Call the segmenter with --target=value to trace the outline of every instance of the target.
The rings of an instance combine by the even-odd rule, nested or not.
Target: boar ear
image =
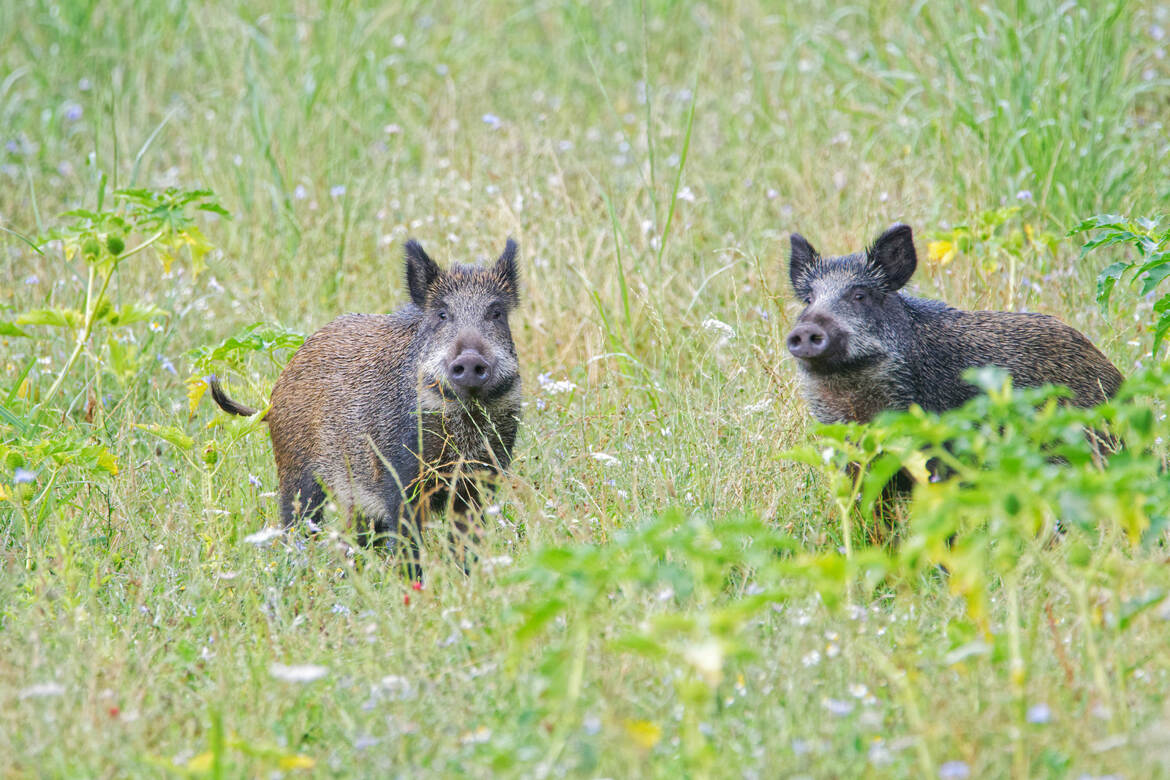
[[[906,284],[916,269],[916,255],[911,228],[904,224],[896,224],[881,234],[867,252],[867,260],[883,272],[886,278],[889,291],[896,291]]]
[[[791,233],[790,238],[791,247],[789,269],[790,280],[797,297],[802,299],[807,296],[809,288],[808,279],[810,267],[818,257],[818,253],[804,237],[797,233]]]
[[[425,305],[428,290],[431,285],[441,274],[441,270],[437,265],[426,253],[420,244],[412,239],[405,243],[405,260],[407,284],[412,302],[421,307]]]
[[[493,266],[492,273],[497,276],[503,285],[508,291],[514,302],[518,300],[519,290],[519,283],[517,257],[518,246],[515,240],[509,237],[506,242],[504,251]]]

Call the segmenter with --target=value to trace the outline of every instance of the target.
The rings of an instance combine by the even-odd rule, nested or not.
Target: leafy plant
[[[1022,267],[1042,266],[1053,256],[1059,237],[1037,228],[1031,222],[1024,219],[1022,206],[1006,206],[980,213],[968,223],[933,233],[927,247],[927,265],[937,268],[947,267],[958,257],[966,256],[973,264],[981,279],[986,279],[1002,272],[1006,263],[1009,300],[1014,298]]]
[[[936,570],[946,571],[950,590],[962,598],[968,618],[985,636],[996,634],[990,621],[989,594],[1004,588],[1010,601],[1016,582],[1039,570],[1067,592],[1084,626],[1107,629],[1114,639],[1130,624],[1123,619],[1103,627],[1090,604],[1105,592],[1121,617],[1135,609],[1134,585],[1116,563],[1122,549],[1152,544],[1170,527],[1170,482],[1165,475],[1166,463],[1156,454],[1170,431],[1162,399],[1170,368],[1161,365],[1132,376],[1113,399],[1092,410],[1064,404],[1065,388],[1015,389],[1006,373],[991,367],[968,372],[968,379],[985,391],[962,407],[936,416],[914,407],[905,412],[883,414],[871,424],[818,426],[816,443],[791,451],[786,457],[819,466],[839,493],[867,509],[894,470],[906,466],[919,476],[905,510],[908,518],[903,541],[884,561],[885,571],[903,582],[914,582]],[[1105,669],[1098,631],[1085,631],[1085,652],[1098,696],[1111,702],[1124,671]],[[858,568],[832,552],[815,556],[819,572],[836,572],[837,591],[847,591]],[[1115,452],[1099,451],[1097,440],[1124,441]],[[852,533],[848,516],[857,509],[842,502],[846,539]],[[922,467],[926,458],[932,459],[932,470],[946,478],[928,478]],[[870,561],[870,570],[881,570],[881,562]]]
[[[3,336],[41,341],[47,350],[64,341],[69,354],[47,390],[39,394],[29,375],[36,359],[30,360],[0,402],[0,459],[12,476],[12,486],[0,496],[15,504],[24,520],[26,543],[34,520],[40,524],[54,507],[54,489],[61,484],[60,473],[68,469],[80,477],[95,478],[118,473],[115,456],[97,437],[97,426],[91,425],[96,409],[87,407],[86,420],[72,420],[69,415],[75,400],[58,413],[50,408],[84,356],[97,384],[104,370],[124,382],[142,368],[140,349],[114,336],[99,337],[100,330],[113,331],[169,317],[169,313],[146,301],[137,299],[118,305],[108,295],[112,281],[123,264],[138,254],[152,253],[166,270],[180,256],[187,260],[196,276],[204,267],[204,257],[211,248],[196,223],[192,212],[203,211],[228,216],[209,190],[116,190],[105,209],[104,178],[95,210],[77,209],[61,215],[65,224],[34,240],[20,236],[41,255],[56,254],[64,269],[80,263],[84,269],[84,287],[78,291],[78,306],[53,305],[27,309],[0,324]],[[100,384],[92,399],[99,411],[101,406]],[[68,480],[78,490],[84,481]]]
[[[190,352],[189,356],[194,364],[196,373],[187,380],[190,411],[192,415],[208,387],[205,377],[215,371],[217,367],[226,367],[239,373],[249,357],[255,354],[266,355],[275,368],[283,368],[289,354],[299,348],[305,340],[305,335],[279,325],[263,322],[256,322],[245,327],[236,334],[225,339],[218,344],[201,347]]]
[[[1069,231],[1068,236],[1091,234],[1082,249],[1082,258],[1093,250],[1116,245],[1128,245],[1137,255],[1114,262],[1101,271],[1097,280],[1097,300],[1103,307],[1108,305],[1117,282],[1129,274],[1131,285],[1140,285],[1139,296],[1151,295],[1170,275],[1170,228],[1159,227],[1161,219],[1157,217],[1132,219],[1114,215],[1097,215],[1084,220]],[[1166,291],[1154,302],[1153,311],[1158,317],[1154,325],[1154,338],[1152,351],[1156,354],[1163,340],[1170,331],[1170,291]]]
[[[617,593],[644,606],[644,618],[640,629],[607,642],[609,651],[632,653],[673,671],[677,696],[684,710],[680,736],[685,760],[694,770],[710,769],[715,752],[699,728],[726,682],[728,665],[751,654],[740,634],[761,611],[786,597],[777,579],[783,565],[781,554],[795,549],[792,541],[764,523],[748,517],[724,520],[716,527],[704,517],[671,510],[618,533],[606,544],[555,546],[537,552],[531,564],[515,575],[515,581],[533,584],[532,597],[515,607],[516,637],[526,646],[558,625],[566,628],[569,658],[548,665],[551,691],[561,692],[560,719],[566,726],[580,694],[591,638],[597,634],[589,619],[596,603]],[[659,725],[631,720],[626,727],[632,739],[652,748],[660,731]],[[545,764],[551,764],[564,741],[562,733]]]

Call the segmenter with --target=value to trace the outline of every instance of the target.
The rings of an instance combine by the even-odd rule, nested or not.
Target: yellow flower
[[[932,263],[940,267],[948,265],[954,258],[956,253],[956,249],[952,241],[933,241],[928,244],[928,260]]]
[[[661,737],[661,728],[655,723],[644,720],[627,720],[624,725],[627,734],[635,744],[645,750],[650,750],[657,744]]]

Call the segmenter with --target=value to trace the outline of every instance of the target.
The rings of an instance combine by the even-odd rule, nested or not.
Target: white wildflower
[[[37,698],[59,696],[65,693],[65,687],[59,683],[53,682],[36,684],[28,687],[21,690],[19,696],[21,700],[28,698]]]
[[[409,679],[405,677],[397,675],[387,675],[380,680],[380,687],[384,693],[391,698],[399,700],[411,699],[415,697],[416,693],[413,685]]]
[[[736,333],[734,329],[726,323],[714,318],[705,318],[702,323],[702,327],[706,330],[719,334],[720,338],[720,345],[736,338]]]
[[[480,566],[486,571],[491,571],[497,568],[505,568],[513,565],[513,558],[508,555],[499,555],[482,560]]]
[[[551,395],[573,392],[577,387],[573,382],[566,380],[553,380],[550,374],[546,373],[541,373],[537,378],[542,390]]]
[[[287,665],[275,663],[270,666],[269,672],[273,678],[287,682],[296,683],[306,683],[321,679],[328,675],[328,668],[320,665],[309,664],[299,665]]]
[[[711,687],[717,686],[722,679],[723,672],[724,652],[722,644],[716,639],[712,638],[700,643],[692,644],[685,649],[683,654],[685,658]]]
[[[243,541],[250,544],[261,545],[266,543],[284,534],[284,529],[273,527],[266,527],[255,533],[246,536]]]

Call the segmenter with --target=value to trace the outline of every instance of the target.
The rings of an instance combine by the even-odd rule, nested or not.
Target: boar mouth
[[[481,405],[487,405],[504,397],[514,390],[518,382],[518,376],[514,374],[502,377],[497,381],[488,385],[470,388],[461,387],[437,377],[425,385],[423,389],[443,401],[475,402]]]
[[[871,353],[849,356],[844,356],[834,351],[812,358],[796,358],[801,367],[813,374],[828,376],[849,374],[861,371],[879,365],[888,357],[883,353]]]

